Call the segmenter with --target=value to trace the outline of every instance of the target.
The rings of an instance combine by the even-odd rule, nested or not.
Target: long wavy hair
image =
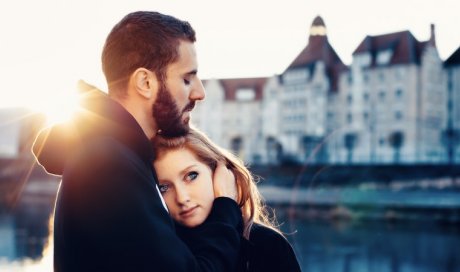
[[[253,223],[258,223],[278,231],[275,226],[274,218],[270,217],[266,207],[263,202],[261,195],[256,185],[256,179],[244,164],[243,161],[229,151],[218,146],[209,139],[206,135],[195,128],[190,128],[189,132],[185,136],[174,138],[164,138],[160,136],[156,136],[152,142],[154,147],[155,157],[156,159],[160,158],[170,150],[185,148],[191,151],[199,161],[209,166],[214,173],[217,166],[218,162],[224,162],[233,173],[236,179],[238,196],[236,201],[241,209],[244,223],[244,227],[243,236],[248,240]]]

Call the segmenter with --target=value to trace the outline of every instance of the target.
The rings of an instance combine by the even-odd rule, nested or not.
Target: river
[[[430,271],[436,272],[443,271],[449,272],[460,271],[460,229],[458,225],[452,224],[442,224],[429,221],[395,221],[373,220],[313,220],[291,214],[303,214],[298,210],[294,213],[287,213],[288,209],[301,209],[293,207],[276,209],[281,229],[292,244],[302,267],[303,271],[342,271],[346,272],[357,271],[419,272]],[[51,260],[49,254],[42,258],[47,243],[49,215],[51,211],[52,201],[41,198],[21,202],[13,212],[1,212],[0,217],[0,271],[52,271]]]

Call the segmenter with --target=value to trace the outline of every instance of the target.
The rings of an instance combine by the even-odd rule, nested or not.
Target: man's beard
[[[184,120],[182,118],[183,113],[187,111],[191,111],[195,106],[195,102],[191,102],[181,111],[179,110],[177,105],[164,83],[161,83],[158,94],[156,100],[153,105],[153,117],[157,124],[158,134],[166,138],[171,138],[183,136],[187,134],[189,130],[189,122],[188,118]]]

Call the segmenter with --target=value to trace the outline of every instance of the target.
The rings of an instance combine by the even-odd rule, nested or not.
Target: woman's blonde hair
[[[185,148],[194,153],[198,160],[209,166],[214,173],[217,166],[218,162],[224,162],[230,170],[234,173],[236,180],[238,195],[237,202],[242,212],[244,224],[243,236],[248,240],[253,223],[261,224],[271,228],[277,231],[269,215],[256,185],[255,178],[245,165],[242,160],[227,150],[221,148],[211,141],[206,135],[195,128],[191,128],[185,136],[176,138],[164,138],[160,136],[156,136],[153,141],[155,157],[157,159],[170,150],[174,149]]]

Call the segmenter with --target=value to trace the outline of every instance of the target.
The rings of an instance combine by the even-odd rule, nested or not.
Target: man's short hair
[[[142,67],[153,71],[162,83],[166,78],[166,69],[169,64],[177,60],[178,56],[178,47],[181,40],[195,42],[195,32],[188,22],[180,20],[174,17],[156,12],[144,11],[137,11],[127,15],[117,24],[113,27],[106,40],[102,54],[102,66],[107,82],[109,89],[109,93],[120,96],[124,96],[129,78],[135,70]]]

